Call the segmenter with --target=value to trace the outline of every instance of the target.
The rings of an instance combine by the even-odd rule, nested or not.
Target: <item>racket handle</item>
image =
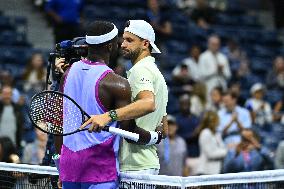
[[[105,126],[103,130],[106,131],[107,131],[113,134],[118,135],[124,138],[126,138],[132,140],[136,142],[139,140],[139,134],[133,133],[134,132],[125,131],[125,130],[113,127]]]

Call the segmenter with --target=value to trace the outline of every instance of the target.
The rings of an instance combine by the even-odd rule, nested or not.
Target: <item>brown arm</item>
[[[107,109],[115,109],[123,107],[131,103],[131,89],[129,84],[127,80],[113,73],[110,73],[101,81],[100,86],[100,99]],[[137,126],[134,119],[129,120],[121,121],[118,123],[120,124],[120,128],[125,130],[139,134],[139,138],[138,142],[135,142],[131,140],[126,140],[129,142],[143,145],[148,144],[151,138],[150,132],[143,129]],[[114,102],[111,105],[110,102]],[[106,114],[102,114],[107,116],[109,116]]]

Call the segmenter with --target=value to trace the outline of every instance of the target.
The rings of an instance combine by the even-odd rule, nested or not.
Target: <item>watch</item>
[[[110,117],[112,122],[117,121],[118,118],[116,110],[110,110],[109,113],[109,117]]]

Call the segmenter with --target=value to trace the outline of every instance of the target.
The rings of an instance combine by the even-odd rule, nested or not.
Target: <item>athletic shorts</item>
[[[88,183],[72,182],[62,182],[63,188],[64,189],[118,189],[119,185],[118,181],[112,181],[114,182],[97,183]]]

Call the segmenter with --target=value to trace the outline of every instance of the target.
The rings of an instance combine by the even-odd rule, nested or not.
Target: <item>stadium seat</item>
[[[264,58],[266,58],[270,59],[276,55],[274,51],[272,50],[274,49],[270,49],[268,45],[255,45],[253,46],[254,56]]]
[[[13,30],[15,29],[10,22],[10,18],[6,16],[0,15],[0,31],[3,30]]]
[[[270,69],[272,65],[271,66],[271,61],[269,59],[265,59],[256,57],[257,58],[252,58],[250,62],[250,67],[252,71],[253,72],[257,74],[258,73],[267,73],[267,69],[268,70]]]
[[[274,106],[276,102],[282,99],[283,95],[283,91],[277,90],[270,90],[268,91],[267,91],[266,95],[266,99],[269,103],[270,102],[271,105]]]
[[[128,8],[124,8],[116,6],[117,7],[111,6],[113,7],[109,7],[110,16],[115,15],[117,19],[124,20],[130,19],[129,18],[129,10]]]
[[[138,7],[139,8],[131,9],[129,11],[129,18],[134,19],[142,19],[146,20],[147,16],[147,14],[146,9]]]
[[[216,15],[216,25],[227,25],[225,26],[232,25],[234,26],[240,24],[239,21],[238,16],[233,15],[235,16],[233,16],[229,14],[221,13],[220,13]]]
[[[175,53],[186,54],[188,53],[188,48],[189,48],[187,43],[185,42],[183,42],[175,40],[169,40],[165,42],[165,45],[167,49],[167,52]]]
[[[254,16],[246,15],[242,15],[238,17],[238,22],[243,26],[250,26],[256,28],[260,27],[260,26],[256,17]]]
[[[164,55],[163,60],[164,60],[161,65],[164,70],[166,70],[170,71],[177,65],[181,63],[181,62],[185,57],[185,55],[181,54],[172,54],[168,53]]]
[[[111,17],[110,12],[107,6],[96,6],[90,5],[84,8],[84,13],[82,14],[86,15],[84,16],[90,20],[97,19],[103,19]]]
[[[179,103],[177,97],[169,91],[168,99],[167,112],[169,114],[173,114],[171,115],[178,113],[179,109]]]
[[[173,31],[171,37],[171,38],[179,40],[187,40],[191,37],[189,36],[192,35],[192,31],[190,31],[188,25],[183,25],[172,23],[172,27]]]

